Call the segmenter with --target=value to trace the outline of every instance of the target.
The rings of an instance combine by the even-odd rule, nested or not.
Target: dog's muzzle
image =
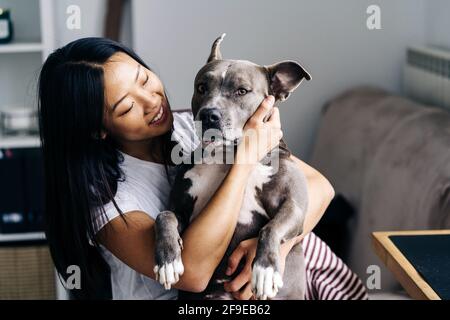
[[[222,118],[221,114],[219,110],[215,108],[206,108],[202,110],[201,109],[199,116],[200,121],[202,122],[202,126],[203,130],[214,129],[221,129],[220,124]]]

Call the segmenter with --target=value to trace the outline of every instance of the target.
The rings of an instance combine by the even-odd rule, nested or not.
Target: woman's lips
[[[156,126],[162,123],[166,120],[168,112],[167,110],[167,106],[165,101],[163,101],[158,112],[149,124],[151,126]]]

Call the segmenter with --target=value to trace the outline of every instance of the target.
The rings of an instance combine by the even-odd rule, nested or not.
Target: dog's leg
[[[181,252],[183,248],[183,244],[179,232],[181,228],[179,221],[174,213],[170,211],[162,211],[157,217],[155,224],[155,233],[156,237],[155,252],[155,264],[154,271],[156,278],[156,280],[168,290],[172,287],[171,286],[179,281],[179,277],[183,274],[184,268],[181,257]]]
[[[261,299],[274,298],[283,285],[280,267],[280,245],[287,240],[301,234],[303,227],[303,222],[305,214],[305,209],[300,207],[289,194],[280,207],[277,213],[260,232],[256,255],[253,262],[252,281],[252,290],[257,299]]]

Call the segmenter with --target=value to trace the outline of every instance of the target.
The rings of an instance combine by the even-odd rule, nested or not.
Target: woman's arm
[[[252,135],[238,146],[235,163],[217,191],[199,215],[193,221],[182,235],[184,246],[182,256],[185,272],[175,287],[188,291],[199,292],[204,290],[217,266],[225,253],[234,232],[243,198],[248,177],[255,163],[241,163],[245,160],[252,159],[259,160],[279,143],[282,135],[278,109],[275,107],[270,120],[266,122],[262,121],[272,107],[274,101],[269,99],[264,101],[246,125],[245,131],[252,131],[257,135]],[[127,223],[119,217],[109,222],[99,233],[99,241],[118,258],[135,270],[150,277],[155,278],[153,271],[155,242],[154,221],[144,212],[129,212],[125,218]],[[269,130],[273,133],[270,140],[260,139]]]
[[[223,256],[233,234],[244,193],[248,175],[251,170],[251,166],[241,165],[234,165],[232,169],[206,207],[188,227],[182,236],[184,247],[182,258],[185,270],[183,275],[174,287],[187,291],[198,292],[203,291],[213,273]],[[154,259],[155,241],[155,221],[143,212],[135,211],[124,214],[125,221],[120,217],[115,218],[99,231],[99,242],[118,258],[133,269],[142,274],[155,279],[153,270],[155,263]]]

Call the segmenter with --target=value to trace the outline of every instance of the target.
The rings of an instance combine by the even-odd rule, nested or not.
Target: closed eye
[[[149,81],[149,76],[148,73],[145,81],[143,85],[145,87]]]
[[[132,109],[134,105],[134,101],[131,105],[131,107],[121,114],[118,116],[123,116],[127,114]]]

